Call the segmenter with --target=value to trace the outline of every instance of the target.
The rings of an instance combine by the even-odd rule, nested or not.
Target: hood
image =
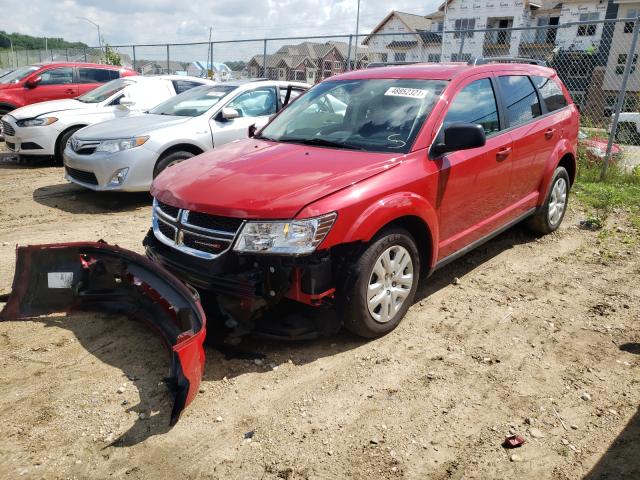
[[[74,99],[62,99],[37,103],[19,108],[12,111],[11,115],[18,120],[34,118],[43,115],[60,111],[84,109],[95,107],[95,104],[89,104],[78,101]]]
[[[76,134],[77,138],[84,140],[96,140],[126,138],[147,134],[155,130],[184,123],[193,117],[181,117],[150,114],[143,114],[122,118],[118,118],[84,128]]]
[[[151,193],[160,201],[183,208],[218,215],[245,218],[283,219],[292,218],[304,207],[314,201],[400,164],[405,155],[322,148],[296,144],[271,142],[251,139],[231,143],[167,169],[154,180]]]

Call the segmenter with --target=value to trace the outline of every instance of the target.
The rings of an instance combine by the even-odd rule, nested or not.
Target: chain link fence
[[[640,72],[637,68],[638,19],[628,18],[525,27],[491,28],[448,31],[425,31],[352,35],[237,40],[182,44],[137,45],[109,46],[120,55],[122,65],[134,69],[142,75],[177,74],[214,78],[220,81],[247,78],[263,78],[300,81],[313,84],[340,73],[381,63],[442,62],[468,62],[478,58],[523,57],[543,61],[558,72],[580,110],[583,136],[582,144],[596,161],[613,160],[629,166],[640,164]],[[47,61],[103,62],[106,57],[105,48],[88,48],[83,49],[0,51],[0,66],[7,68]]]

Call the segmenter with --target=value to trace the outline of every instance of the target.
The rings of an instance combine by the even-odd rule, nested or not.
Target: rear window
[[[539,91],[543,101],[548,111],[551,112],[564,108],[568,105],[567,99],[565,97],[561,88],[558,84],[557,81],[551,78],[538,76],[533,76],[532,79]]]
[[[80,67],[79,70],[79,83],[104,83],[109,81],[115,79],[119,78],[119,73],[117,70],[113,70],[93,68],[84,68]]]
[[[526,123],[541,115],[541,109],[537,94],[528,76],[517,76],[502,76],[498,77],[501,93],[509,124],[510,127],[518,126]]]
[[[182,80],[173,80],[172,82],[177,95],[179,94],[196,87],[202,86],[202,83],[192,81]]]

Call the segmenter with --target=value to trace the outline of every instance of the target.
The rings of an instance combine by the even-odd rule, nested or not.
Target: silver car
[[[259,129],[286,104],[308,89],[309,85],[297,82],[258,80],[260,81],[230,82],[209,86],[197,87],[164,102],[142,115],[112,120],[81,129],[72,136],[64,152],[65,178],[72,182],[94,190],[148,191],[155,176],[167,167],[223,144],[247,137],[250,128],[254,125]]]

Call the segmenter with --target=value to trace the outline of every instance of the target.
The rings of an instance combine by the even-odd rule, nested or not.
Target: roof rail
[[[544,60],[535,59],[531,58],[517,57],[480,57],[476,58],[472,58],[467,64],[472,66],[488,64],[493,63],[516,63],[529,64],[541,66],[547,66],[547,62]]]
[[[381,67],[394,66],[411,65],[421,63],[426,63],[424,62],[372,62],[368,64],[366,68],[376,68]]]

